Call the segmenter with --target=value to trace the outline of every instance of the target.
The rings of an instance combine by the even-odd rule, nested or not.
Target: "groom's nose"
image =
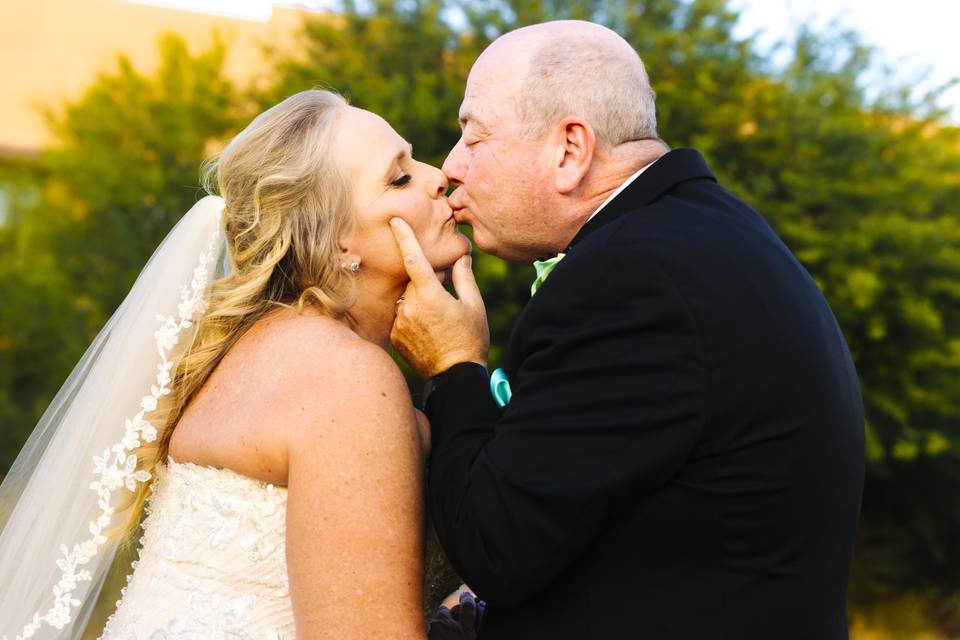
[[[433,186],[433,191],[436,197],[443,197],[447,192],[449,185],[448,179],[442,170],[432,167],[430,168],[435,172]]]
[[[461,137],[449,153],[442,166],[442,170],[451,184],[458,186],[462,184],[467,164],[466,161],[466,148],[463,142],[463,137]]]

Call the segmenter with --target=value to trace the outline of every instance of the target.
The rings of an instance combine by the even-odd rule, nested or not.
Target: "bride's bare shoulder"
[[[231,348],[188,407],[175,430],[170,453],[175,458],[227,468],[285,485],[290,449],[298,441],[314,434],[334,431],[371,411],[392,414],[394,429],[414,415],[406,384],[398,367],[384,350],[360,338],[341,322],[324,315],[287,309],[256,322]]]
[[[340,395],[343,390],[341,382],[355,381],[359,377],[367,379],[384,375],[394,381],[402,379],[402,374],[388,353],[381,348],[361,338],[343,323],[328,316],[313,312],[299,313],[292,309],[276,313],[256,324],[233,350],[236,358],[247,364],[256,363],[259,375],[270,379],[273,385],[284,386],[295,381],[323,382],[322,387],[311,387],[312,393],[328,391]]]
[[[285,354],[275,366],[262,367],[263,371],[274,372],[268,385],[277,392],[273,403],[275,415],[285,417],[275,421],[277,433],[284,434],[291,485],[298,476],[302,485],[306,474],[316,480],[316,460],[322,459],[327,469],[348,472],[354,461],[361,459],[379,468],[382,474],[404,476],[415,472],[422,464],[422,446],[416,414],[403,373],[385,350],[359,337],[344,325],[328,318],[286,318],[266,330],[263,344],[269,351]]]

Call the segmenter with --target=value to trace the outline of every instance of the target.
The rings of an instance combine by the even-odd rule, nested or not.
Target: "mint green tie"
[[[558,253],[555,257],[542,261],[535,261],[533,265],[536,271],[536,277],[531,287],[531,296],[533,296],[559,262],[565,257],[565,253]]]

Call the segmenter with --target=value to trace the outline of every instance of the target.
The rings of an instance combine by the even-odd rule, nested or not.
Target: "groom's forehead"
[[[504,118],[512,118],[515,112],[511,107],[515,105],[520,88],[520,84],[517,79],[509,74],[483,70],[478,74],[471,73],[459,112],[460,125],[465,127],[468,121],[483,125],[489,124]]]
[[[469,84],[459,110],[458,117],[461,127],[465,127],[469,124],[476,125],[484,125],[489,116],[490,106],[485,98],[490,94],[486,91],[482,90],[477,90]]]
[[[502,125],[512,117],[511,111],[504,109],[505,99],[489,99],[489,95],[472,100],[466,96],[460,108],[458,116],[460,126],[463,130],[469,127],[489,131],[492,125],[497,124]]]

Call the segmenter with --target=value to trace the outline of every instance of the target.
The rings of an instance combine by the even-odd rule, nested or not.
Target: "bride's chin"
[[[434,272],[440,283],[445,285],[452,282],[452,268],[461,257],[470,253],[472,249],[472,245],[469,239],[464,234],[457,233],[458,238],[461,242],[461,247],[449,258],[445,262],[442,266],[434,266]]]
[[[452,282],[452,271],[453,267],[463,254],[457,257],[452,263],[442,267],[434,267],[434,273],[438,280],[442,285],[446,285]]]
[[[458,231],[459,239],[463,242],[464,248],[463,255],[471,254],[472,250],[472,245],[471,241],[467,236],[463,234]]]

